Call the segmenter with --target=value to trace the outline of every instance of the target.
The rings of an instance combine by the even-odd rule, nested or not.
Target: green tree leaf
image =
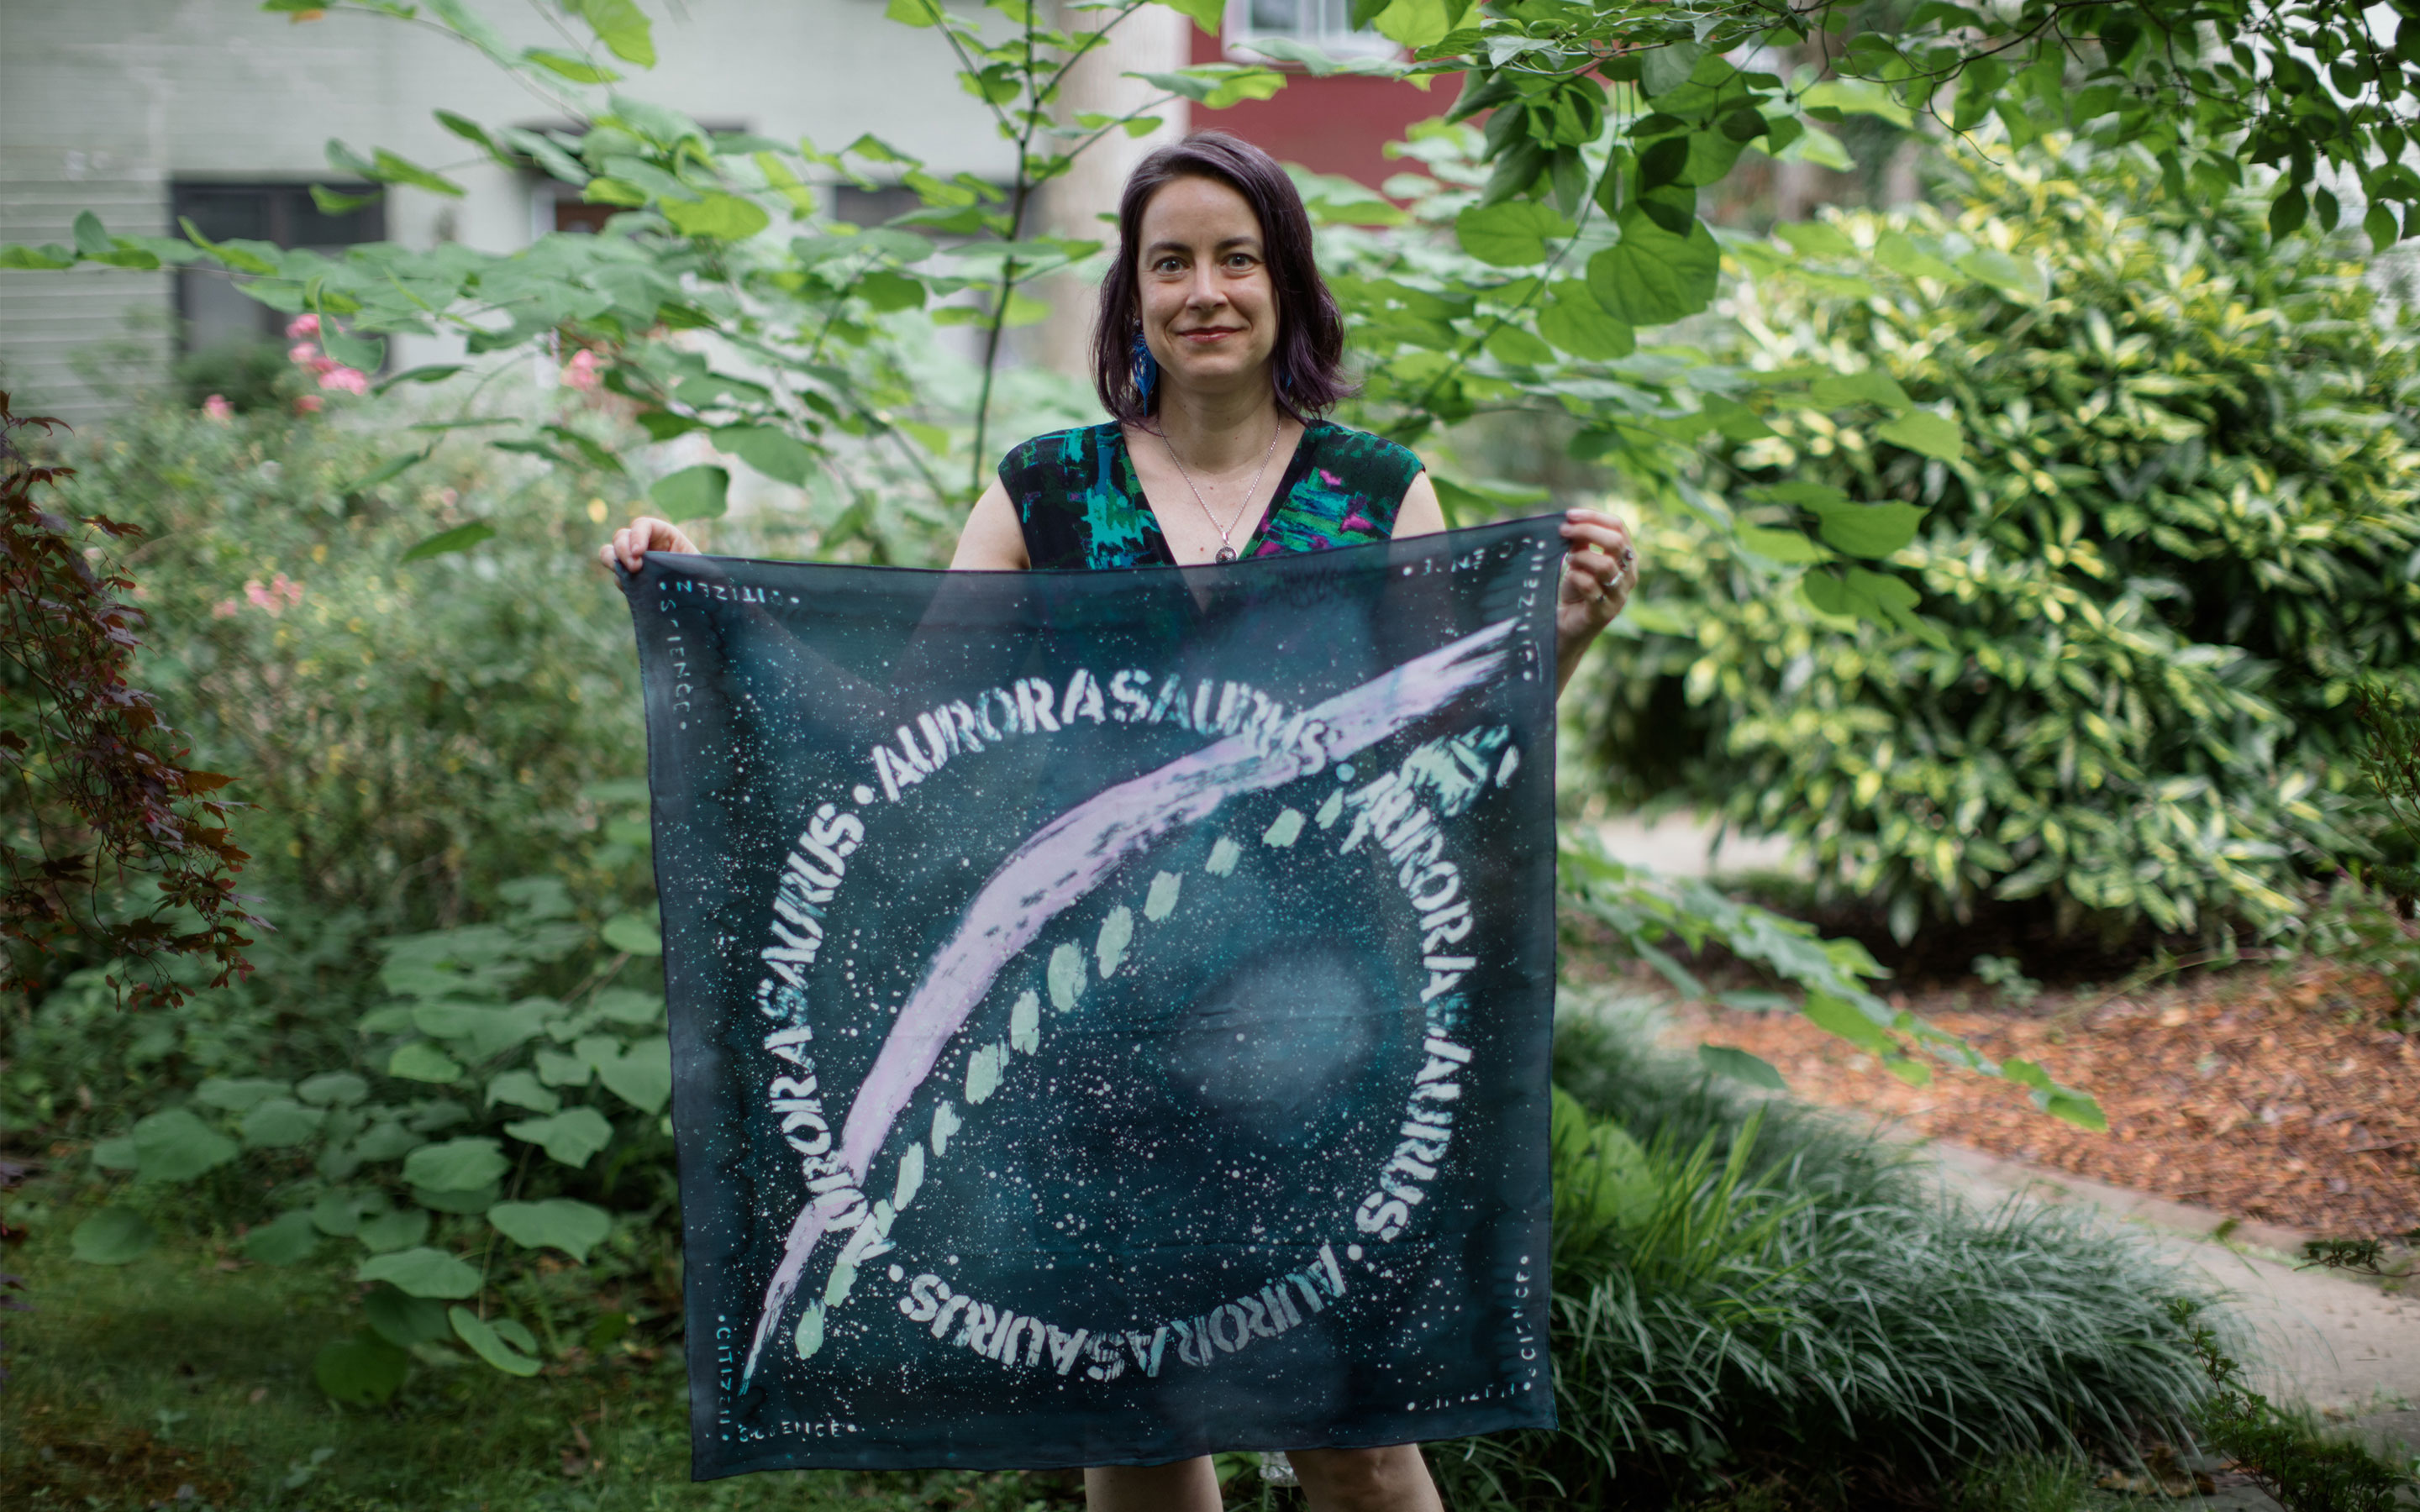
[[[410,1355],[372,1332],[365,1332],[323,1347],[313,1359],[314,1379],[327,1396],[348,1405],[368,1407],[381,1404],[392,1398],[409,1374]]]
[[[530,1070],[516,1069],[500,1074],[489,1080],[486,1095],[486,1104],[491,1107],[500,1102],[543,1114],[552,1114],[561,1107],[559,1095],[547,1088]]]
[[[1215,38],[1220,34],[1226,10],[1225,0],[1161,0],[1167,6],[1192,20],[1201,31]],[[897,3],[919,3],[919,0],[897,0]]]
[[[1939,460],[1955,463],[1963,456],[1962,429],[1956,421],[1931,411],[1911,410],[1875,428],[1878,439]]]
[[[398,563],[409,563],[471,548],[494,536],[496,529],[483,521],[475,521],[450,529],[425,539],[406,550],[398,559]]]
[[[1830,555],[1800,531],[1747,526],[1739,526],[1736,532],[1740,545],[1747,550],[1774,562],[1794,564],[1811,563],[1828,560]]]
[[[71,1235],[70,1247],[74,1258],[86,1263],[114,1266],[126,1264],[148,1252],[158,1238],[151,1225],[143,1216],[124,1208],[113,1207],[102,1210],[81,1222]]]
[[[1578,358],[1600,362],[1615,360],[1631,354],[1637,346],[1633,328],[1605,311],[1583,279],[1564,279],[1551,285],[1538,319],[1539,333],[1555,347]]]
[[[668,1038],[659,1036],[635,1042],[618,1053],[611,1049],[611,1041],[584,1039],[579,1042],[583,1056],[594,1066],[603,1086],[645,1114],[660,1113],[671,1093],[672,1078]]]
[[[609,948],[640,956],[660,956],[663,949],[662,941],[654,922],[639,915],[626,913],[611,918],[600,930],[600,937]]]
[[[456,1306],[447,1313],[456,1335],[487,1363],[508,1375],[526,1377],[536,1375],[542,1363],[535,1357],[536,1342],[524,1327],[504,1319],[491,1325],[466,1307]],[[512,1335],[509,1343],[505,1335],[508,1329]]]
[[[411,1296],[449,1299],[468,1298],[479,1290],[480,1273],[456,1257],[432,1248],[419,1247],[373,1257],[364,1262],[355,1273],[358,1281],[386,1281]]]
[[[716,448],[735,455],[760,473],[793,486],[804,486],[814,468],[817,456],[812,449],[780,429],[769,426],[732,426],[713,432]]]
[[[503,1154],[497,1139],[477,1136],[458,1138],[414,1149],[404,1161],[403,1178],[415,1186],[440,1192],[476,1190],[498,1180],[510,1166],[510,1160]]]
[[[213,1077],[205,1080],[194,1088],[194,1101],[202,1105],[226,1112],[241,1113],[272,1097],[282,1096],[289,1091],[290,1084],[285,1081],[260,1078],[229,1079]]]
[[[522,55],[524,59],[558,76],[577,84],[595,85],[615,82],[623,77],[620,73],[591,63],[583,58],[548,49],[532,47],[524,50]]]
[[[387,1067],[388,1074],[401,1078],[444,1085],[458,1081],[463,1073],[462,1066],[435,1044],[426,1041],[415,1041],[400,1046],[390,1057]]]
[[[324,1073],[305,1079],[296,1088],[296,1095],[304,1103],[325,1106],[349,1106],[362,1101],[367,1096],[368,1085],[364,1078],[351,1072],[337,1072]]]
[[[1802,1010],[1804,1015],[1819,1026],[1865,1049],[1885,1055],[1897,1054],[1898,1047],[1887,1029],[1854,1004],[1825,993],[1809,992]]]
[[[683,469],[659,479],[648,488],[648,497],[671,522],[722,516],[726,507],[729,473],[719,466],[702,465]]]
[[[245,1116],[240,1124],[241,1142],[247,1149],[287,1149],[305,1144],[317,1135],[326,1117],[326,1112],[283,1097],[263,1102]]]
[[[427,1237],[430,1222],[429,1214],[422,1209],[411,1207],[396,1209],[361,1224],[354,1236],[363,1246],[374,1255],[403,1250],[422,1244]]]
[[[1677,236],[1653,223],[1642,207],[1633,205],[1620,216],[1621,242],[1595,255],[1588,264],[1587,285],[1606,313],[1634,328],[1668,323],[1703,310],[1711,302],[1719,280],[1720,253],[1716,243],[1702,223],[1693,220],[1685,236]]]
[[[433,1299],[411,1296],[390,1285],[381,1284],[371,1288],[362,1299],[365,1316],[374,1331],[388,1342],[404,1349],[443,1338],[451,1332],[442,1303]]]
[[[313,1257],[323,1240],[309,1210],[298,1209],[286,1212],[271,1222],[253,1228],[242,1240],[243,1254],[256,1262],[275,1267],[294,1266]]]
[[[650,69],[657,63],[649,20],[633,0],[572,0],[571,8],[587,22],[602,44],[620,59]]]
[[[575,1168],[582,1167],[587,1160],[612,1141],[612,1124],[592,1107],[579,1106],[542,1118],[520,1120],[504,1126],[507,1135],[543,1148],[551,1159]]]
[[[1903,548],[1912,540],[1927,510],[1901,502],[1849,504],[1828,510],[1820,515],[1819,535],[1827,544],[1848,555],[1869,558],[1885,558]]]
[[[136,1122],[132,1132],[138,1180],[183,1182],[237,1158],[238,1145],[182,1108],[153,1114]]]
[[[706,239],[741,240],[764,231],[771,224],[768,211],[752,202],[729,193],[712,193],[693,202],[664,201],[659,209],[681,235]]]
[[[1776,1091],[1788,1091],[1786,1080],[1769,1062],[1750,1053],[1732,1047],[1700,1043],[1697,1048],[1697,1057],[1701,1065],[1711,1072],[1760,1088]]]
[[[1500,267],[1526,267],[1544,261],[1551,243],[1572,236],[1575,224],[1550,206],[1534,201],[1512,200],[1492,205],[1464,208],[1455,218],[1455,234],[1464,250],[1482,262]]]
[[[532,1203],[500,1203],[489,1210],[488,1216],[496,1230],[527,1248],[554,1247],[571,1256],[574,1260],[585,1264],[589,1251],[611,1232],[612,1217],[602,1210],[582,1202],[560,1198]]]

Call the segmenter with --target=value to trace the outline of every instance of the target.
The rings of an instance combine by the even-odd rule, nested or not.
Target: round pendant
[[[1215,559],[1219,563],[1229,563],[1236,560],[1236,554],[1233,547],[1222,547],[1218,552]]]

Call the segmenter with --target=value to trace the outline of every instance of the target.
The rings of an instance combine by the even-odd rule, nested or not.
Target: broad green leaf
[[[364,1332],[350,1338],[331,1343],[319,1350],[313,1362],[314,1379],[329,1397],[348,1405],[363,1407],[378,1406],[392,1398],[408,1375],[411,1358],[405,1351],[371,1332]]]
[[[2047,296],[2047,286],[2039,269],[2008,254],[1991,249],[1983,249],[1966,255],[1957,259],[1956,268],[1978,281],[1994,285],[2012,297],[2024,301],[2038,301]]]
[[[412,1296],[388,1284],[372,1288],[363,1298],[364,1315],[375,1332],[389,1342],[403,1349],[443,1338],[450,1331],[442,1301]]]
[[[1620,216],[1621,242],[1595,255],[1588,265],[1587,285],[1606,313],[1634,328],[1668,323],[1702,311],[1711,302],[1719,278],[1720,250],[1702,223],[1692,220],[1686,236],[1677,236],[1656,224],[1640,206],[1632,206]]]
[[[1828,510],[1822,514],[1819,533],[1823,542],[1848,555],[1869,558],[1885,558],[1903,548],[1912,540],[1927,510],[1901,502],[1852,504]]]
[[[427,384],[439,382],[467,370],[466,364],[449,363],[445,364],[427,364],[403,371],[382,379],[373,386],[373,393],[381,394],[398,385],[406,383]],[[485,424],[497,424],[509,422],[481,422]]]
[[[1743,525],[1737,528],[1736,534],[1741,546],[1745,549],[1773,562],[1796,564],[1816,563],[1829,560],[1829,554],[1802,532],[1796,530],[1774,529]]]
[[[1918,1088],[1930,1085],[1933,1078],[1932,1071],[1922,1062],[1904,1057],[1885,1057],[1883,1063],[1885,1069],[1896,1077],[1908,1085]]]
[[[458,1081],[463,1073],[462,1066],[434,1043],[425,1041],[415,1041],[398,1047],[391,1056],[386,1069],[389,1074],[396,1077],[444,1085]]]
[[[653,922],[640,915],[625,913],[610,918],[600,930],[600,937],[609,948],[640,956],[659,956],[663,949],[661,937]]]
[[[411,1011],[412,1026],[433,1038],[447,1041],[454,1054],[473,1062],[483,1062],[542,1033],[548,1015],[556,1008],[551,999],[535,998],[503,1009],[443,1001],[416,1005]]]
[[[1787,1084],[1777,1070],[1761,1057],[1733,1047],[1701,1043],[1697,1048],[1697,1057],[1702,1066],[1711,1072],[1773,1091],[1787,1091]]]
[[[1637,347],[1633,329],[1605,311],[1583,279],[1564,279],[1551,285],[1538,319],[1539,333],[1552,345],[1573,355],[1590,361],[1610,361],[1630,355]]]
[[[1870,404],[1896,414],[1911,408],[1913,401],[1901,386],[1887,374],[1872,367],[1854,372],[1826,375],[1809,384],[1809,397],[1814,403],[1829,408],[1842,408],[1858,404]]]
[[[499,1232],[527,1248],[555,1247],[584,1265],[590,1250],[605,1239],[612,1229],[611,1215],[599,1208],[566,1198],[530,1203],[500,1203],[489,1210],[488,1218]]]
[[[415,1186],[442,1192],[474,1190],[497,1180],[510,1167],[510,1160],[503,1154],[498,1141],[486,1137],[461,1137],[415,1149],[404,1162],[403,1178]]]
[[[936,0],[888,0],[884,13],[886,19],[904,24],[920,28],[928,28],[939,24],[943,15]]]
[[[327,356],[339,363],[367,372],[382,366],[384,359],[384,342],[380,340],[361,337],[323,327],[319,342]]]
[[[768,426],[735,426],[714,431],[712,438],[717,449],[737,456],[758,472],[792,486],[804,486],[817,461],[813,450],[782,430]]]
[[[1931,457],[1954,464],[1963,455],[1962,430],[1956,421],[1931,411],[1912,410],[1879,426],[1874,433],[1878,439]]]
[[[1455,217],[1455,236],[1466,252],[1483,262],[1499,267],[1526,267],[1544,261],[1551,243],[1573,235],[1573,223],[1549,206],[1535,201],[1512,200],[1488,206],[1465,208]]]
[[[433,1211],[460,1214],[482,1214],[501,1196],[499,1183],[490,1182],[480,1187],[444,1190],[416,1186],[411,1189],[412,1199],[421,1206]]]
[[[365,1248],[376,1255],[402,1250],[422,1244],[427,1239],[430,1224],[428,1212],[416,1207],[396,1209],[361,1224],[354,1236]]]
[[[55,245],[39,249],[20,244],[0,245],[0,270],[56,270],[73,267],[75,260],[71,249]]]
[[[244,1255],[258,1263],[277,1267],[296,1265],[309,1258],[320,1245],[321,1236],[308,1210],[294,1210],[249,1231],[242,1242]]]
[[[2106,1118],[2096,1100],[2086,1094],[2068,1089],[2060,1089],[2040,1099],[2041,1106],[2053,1116],[2096,1133],[2105,1133],[2107,1129]]]
[[[158,1235],[143,1216],[123,1208],[113,1207],[102,1210],[81,1222],[70,1236],[72,1257],[88,1264],[122,1265],[141,1257],[152,1247]]]
[[[552,1114],[562,1106],[559,1096],[548,1088],[529,1070],[512,1070],[491,1079],[487,1088],[486,1104],[491,1107],[500,1102],[543,1114]]]
[[[891,313],[902,310],[923,308],[927,299],[926,286],[921,280],[907,274],[888,270],[875,270],[860,277],[853,290],[878,313]]]
[[[612,1140],[612,1124],[593,1108],[578,1106],[544,1117],[508,1123],[504,1131],[514,1138],[540,1146],[553,1161],[577,1168]]]
[[[458,1300],[473,1295],[479,1289],[480,1276],[477,1271],[456,1257],[432,1248],[421,1247],[369,1257],[355,1271],[356,1279],[363,1281],[386,1281],[411,1296]]]
[[[1875,247],[1875,260],[1905,276],[1928,278],[1949,284],[1963,283],[1967,276],[1948,263],[1920,248],[1913,239],[1901,232],[1888,231],[1880,237]]]
[[[262,1102],[242,1119],[240,1130],[244,1147],[251,1149],[285,1149],[305,1144],[317,1135],[327,1116],[324,1110],[308,1106],[283,1097]]]
[[[1853,1004],[1824,993],[1809,992],[1802,1010],[1805,1016],[1821,1027],[1863,1048],[1884,1055],[1897,1054],[1897,1045],[1886,1029]]]
[[[1704,49],[1694,42],[1679,41],[1643,50],[1639,56],[1639,80],[1642,93],[1651,100],[1672,92],[1689,82],[1699,62],[1706,55]]]
[[[363,1221],[388,1210],[388,1200],[382,1194],[372,1192],[339,1192],[321,1197],[309,1211],[314,1226],[323,1234],[333,1237],[349,1237],[357,1233]]]
[[[660,994],[625,988],[608,988],[597,993],[592,1001],[592,1007],[598,1015],[613,1022],[638,1026],[661,1026],[666,1018],[666,1002]]]
[[[1801,103],[1808,108],[1874,116],[1902,130],[1910,128],[1913,118],[1910,108],[1896,98],[1886,86],[1868,80],[1835,78],[1817,83],[1802,93]]]
[[[189,1180],[237,1157],[238,1145],[182,1108],[150,1115],[137,1122],[131,1133],[138,1180],[176,1182]]]
[[[409,563],[471,548],[496,535],[495,528],[483,521],[475,521],[450,529],[425,539],[409,548],[398,559],[398,563]]]
[[[1211,109],[1224,109],[1247,100],[1265,100],[1273,97],[1285,85],[1285,75],[1277,69],[1248,65],[1205,64],[1169,73],[1132,73],[1125,76],[1132,77]]]
[[[637,1041],[618,1054],[594,1051],[595,1041],[583,1040],[580,1044],[606,1088],[647,1115],[660,1112],[671,1095],[672,1078],[668,1039],[660,1036]]]
[[[1554,349],[1538,336],[1517,326],[1507,325],[1497,329],[1485,342],[1485,351],[1499,362],[1517,366],[1542,365],[1557,361]]]
[[[714,193],[693,202],[665,201],[660,206],[661,212],[682,235],[707,239],[741,240],[764,231],[770,225],[770,214],[753,202],[727,193]]]
[[[549,49],[533,47],[524,50],[522,55],[524,59],[558,76],[577,84],[594,85],[616,82],[623,77],[620,73],[591,63],[583,58]]]
[[[285,1081],[258,1078],[228,1079],[213,1077],[203,1081],[194,1089],[194,1101],[202,1105],[227,1112],[240,1113],[271,1097],[282,1096],[290,1090],[290,1084]]]
[[[367,1096],[368,1084],[363,1077],[350,1072],[338,1072],[324,1073],[308,1078],[296,1087],[296,1095],[304,1103],[325,1106],[348,1106],[362,1101]]]
[[[365,176],[380,182],[406,184],[450,198],[461,198],[465,192],[462,186],[408,161],[386,149],[380,148],[375,152],[370,173]]]
[[[1787,243],[1801,256],[1840,258],[1854,255],[1856,248],[1847,236],[1836,226],[1823,222],[1788,223],[1775,227],[1775,234]]]
[[[537,1344],[525,1328],[504,1319],[492,1326],[469,1309],[456,1305],[447,1313],[456,1335],[485,1361],[506,1374],[522,1378],[536,1375],[542,1363],[534,1356]],[[510,1343],[504,1335],[509,1326],[518,1336]]]
[[[650,21],[632,0],[573,0],[571,8],[587,22],[599,39],[615,56],[644,68],[653,68],[658,60],[652,42]]]
[[[215,258],[231,270],[260,275],[274,275],[277,271],[276,265],[258,254],[249,251],[233,239],[224,244],[214,243],[202,236],[190,218],[180,218],[178,223],[187,239],[194,245],[212,255]]]
[[[719,466],[702,465],[683,469],[659,479],[648,488],[648,496],[667,519],[676,523],[691,519],[720,517],[725,512],[730,473]]]
[[[1214,37],[1220,34],[1226,8],[1225,0],[1162,0],[1169,8],[1192,20],[1200,30]],[[894,4],[917,4],[923,0],[894,0]]]

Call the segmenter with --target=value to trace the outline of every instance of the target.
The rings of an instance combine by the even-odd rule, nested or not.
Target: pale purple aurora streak
[[[1384,740],[1493,678],[1509,659],[1506,645],[1519,622],[1505,619],[1304,711],[1301,728],[1326,727],[1313,750],[1252,731],[1227,736],[1164,766],[1097,794],[1051,821],[1025,841],[984,886],[899,1015],[849,1109],[839,1159],[860,1184],[903,1111],[1001,971],[1059,915],[1102,884],[1125,860],[1177,827],[1204,820],[1230,797],[1281,786]],[[829,1223],[826,1212],[810,1199],[789,1228],[783,1258],[769,1281],[742,1376],[744,1390]]]

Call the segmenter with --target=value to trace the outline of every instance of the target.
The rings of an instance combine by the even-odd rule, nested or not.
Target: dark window
[[[309,183],[187,182],[171,185],[171,220],[190,219],[203,236],[214,241],[237,239],[270,242],[282,248],[308,248],[333,251],[359,242],[380,239],[384,234],[382,204],[377,202],[339,214],[324,213],[311,197]],[[236,286],[240,275],[187,267],[177,273],[176,299],[183,352],[192,353],[217,347],[280,339],[288,316],[244,296]],[[335,193],[366,193],[368,185],[331,185]]]

